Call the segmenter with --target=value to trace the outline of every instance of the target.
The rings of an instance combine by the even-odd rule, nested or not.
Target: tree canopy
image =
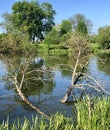
[[[59,33],[54,27],[48,34],[44,41],[46,44],[59,44],[60,42],[60,38]]]
[[[44,3],[42,3],[41,6],[42,10],[44,14],[43,25],[43,30],[46,34],[47,33],[52,29],[53,25],[55,25],[54,20],[53,22],[54,18],[55,13],[56,15],[55,9],[54,11],[52,5],[46,2]]]
[[[99,42],[102,49],[110,49],[110,26],[103,26],[105,27],[100,27],[98,30],[98,42]]]
[[[84,21],[79,21],[76,28],[76,32],[81,35],[83,36],[87,36],[88,32],[88,30],[86,24],[85,25]]]
[[[85,30],[88,30],[86,32],[90,33],[91,32],[91,28],[92,28],[92,22],[88,19],[83,14],[76,14],[76,15],[74,15],[74,16],[68,19],[70,20],[71,24],[72,24],[73,30],[76,31],[77,28],[79,28],[80,25],[80,28],[83,28],[83,27],[85,28]],[[83,26],[81,27],[81,26]],[[85,27],[84,26],[85,26]],[[82,30],[83,31],[83,30]]]
[[[61,24],[60,31],[61,29],[60,34],[62,35],[72,31],[72,25],[70,21],[68,20],[63,20]]]
[[[8,15],[8,17],[4,17],[5,21],[8,21],[9,24],[10,22],[13,27],[14,30],[14,28],[18,30],[19,30],[24,33],[27,32],[28,32],[30,39],[31,40],[34,42],[35,38],[39,39],[43,39],[45,35],[45,33],[49,32],[52,28],[52,27],[54,24],[54,19],[55,11],[53,9],[52,5],[48,3],[43,3],[40,5],[38,1],[31,1],[29,2],[25,0],[23,1],[19,1],[15,3],[14,4],[12,7],[12,14]]]

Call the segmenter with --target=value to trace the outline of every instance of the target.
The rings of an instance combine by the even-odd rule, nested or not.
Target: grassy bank
[[[110,54],[110,49],[101,49],[100,45],[98,44],[100,43],[91,43],[91,48],[94,53],[109,54]]]
[[[90,107],[89,101],[85,100],[76,104],[75,105],[77,111],[74,114],[74,121],[73,119],[68,117],[64,117],[63,115],[59,114],[58,113],[51,117],[50,120],[51,121],[46,121],[46,120],[42,118],[43,119],[39,121],[37,117],[35,119],[33,118],[31,123],[26,119],[25,118],[24,123],[19,123],[19,120],[15,125],[14,123],[10,125],[8,124],[8,120],[7,122],[3,122],[0,126],[0,130],[35,130],[109,130],[110,128],[110,99],[104,98],[102,99],[97,99],[97,101],[95,101],[94,105],[93,105]]]
[[[66,48],[65,45],[61,44],[56,45],[52,44],[45,44],[41,43],[43,44],[38,44],[37,47],[39,53],[47,55],[49,54],[52,55],[67,54],[65,55],[71,54],[71,49]],[[101,49],[100,45],[98,44],[100,43],[90,43],[90,51],[92,51],[94,53],[109,54],[110,54],[110,49]]]
[[[60,45],[46,44],[39,44],[37,45],[38,49],[38,52],[44,54],[56,55],[63,54],[68,54],[69,50],[70,49],[65,48],[63,45],[59,44]]]

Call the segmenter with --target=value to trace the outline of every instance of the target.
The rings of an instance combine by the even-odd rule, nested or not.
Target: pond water
[[[63,97],[71,83],[71,71],[67,71],[69,70],[68,66],[73,66],[74,64],[74,59],[70,56],[64,55],[52,56],[36,56],[34,59],[33,65],[31,66],[32,68],[41,67],[46,68],[45,72],[46,70],[45,76],[44,74],[40,74],[41,78],[42,76],[44,81],[45,78],[50,80],[45,82],[45,84],[39,83],[30,83],[30,85],[23,90],[26,96],[27,97],[44,112],[48,115],[51,115],[57,112],[62,113],[67,116],[71,116],[75,113],[73,113],[74,104],[62,104],[60,101]],[[12,122],[16,120],[19,117],[21,121],[23,121],[25,115],[29,120],[32,116],[36,116],[36,112],[35,112],[29,108],[26,104],[21,101],[18,96],[15,89],[5,81],[4,80],[0,80],[0,123],[4,120],[6,120],[8,115],[9,121]],[[105,86],[106,86],[108,92],[110,89],[110,55],[96,55],[98,56],[93,56],[88,59],[89,63],[86,70],[90,75],[96,79]],[[8,71],[8,66],[5,62],[4,64],[4,59],[0,58],[0,77],[2,77],[6,75]],[[23,59],[23,57],[19,56],[15,56],[11,57],[8,57],[8,58],[16,68],[22,63]]]

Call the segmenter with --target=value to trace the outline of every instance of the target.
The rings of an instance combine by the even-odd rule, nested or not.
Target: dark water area
[[[53,56],[39,56],[41,55],[34,57],[33,64],[30,66],[33,68],[46,68],[45,70],[45,74],[39,73],[45,83],[44,84],[40,82],[33,82],[29,83],[29,85],[23,89],[23,91],[27,98],[33,103],[38,106],[38,108],[44,112],[48,115],[51,115],[57,112],[61,113],[67,116],[71,116],[74,114],[73,110],[75,106],[73,105],[75,104],[62,104],[59,99],[62,99],[66,92],[68,87],[71,85],[71,78],[72,72],[69,70],[71,70],[71,66],[74,66],[74,59],[70,56],[65,55]],[[39,116],[39,114],[37,114],[22,101],[19,97],[13,85],[7,83],[6,81],[2,80],[2,78],[6,76],[9,72],[8,70],[8,66],[4,61],[4,59],[0,58],[0,123],[4,121],[2,120],[7,120],[7,117],[9,117],[9,121],[11,122],[15,121],[19,117],[22,122],[24,120],[24,116],[28,118],[29,119],[31,119],[32,115],[35,116]],[[110,55],[96,55],[98,56],[93,56],[88,58],[89,63],[87,67],[87,72],[104,86],[106,86],[107,91],[109,91],[110,89]],[[14,56],[12,57],[8,57],[8,58],[17,69],[21,63],[25,60],[25,58],[21,56]],[[46,80],[49,79],[49,81]]]

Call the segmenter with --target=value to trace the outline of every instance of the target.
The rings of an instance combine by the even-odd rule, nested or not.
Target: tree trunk
[[[21,90],[17,85],[16,87],[17,91],[19,94],[19,95],[26,104],[28,105],[34,110],[45,117],[49,120],[49,116],[48,116],[44,113],[38,108],[29,101],[24,95]]]
[[[68,100],[69,96],[70,96],[75,85],[79,80],[81,76],[82,77],[84,75],[80,74],[76,77],[75,78],[73,83],[74,84],[70,86],[67,91],[64,97],[62,98],[64,99],[59,100],[63,103],[66,103]]]

